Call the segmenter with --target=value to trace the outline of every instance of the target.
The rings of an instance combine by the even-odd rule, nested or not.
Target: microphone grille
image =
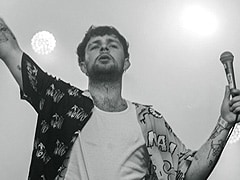
[[[234,57],[232,53],[228,51],[226,51],[222,53],[220,57],[220,60],[223,64],[224,63],[228,61],[232,62]]]

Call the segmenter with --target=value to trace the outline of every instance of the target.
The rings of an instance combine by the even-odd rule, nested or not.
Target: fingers
[[[231,94],[233,97],[238,96],[240,95],[240,90],[238,89],[231,89]]]
[[[232,92],[233,98],[229,101],[230,111],[236,114],[240,113],[240,90],[236,89],[235,88]],[[233,94],[234,92],[234,96]]]
[[[239,102],[234,104],[232,104],[234,105],[230,107],[230,111],[236,114],[240,114],[240,103]]]

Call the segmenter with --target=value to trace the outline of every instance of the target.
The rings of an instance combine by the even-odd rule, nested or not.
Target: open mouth
[[[108,61],[112,59],[112,56],[108,54],[102,54],[98,56],[97,60],[103,62]]]

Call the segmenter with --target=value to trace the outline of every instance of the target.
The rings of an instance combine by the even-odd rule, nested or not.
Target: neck
[[[98,82],[89,80],[89,91],[93,99],[94,104],[100,109],[104,111],[113,112],[119,112],[124,110],[127,108],[127,104],[125,100],[122,97],[121,93],[122,89],[122,85],[121,80],[114,82]]]

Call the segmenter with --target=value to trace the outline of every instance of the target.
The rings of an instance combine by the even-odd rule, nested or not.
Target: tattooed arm
[[[186,180],[204,180],[208,178],[217,163],[224,148],[226,144],[228,134],[233,125],[234,125],[236,117],[236,114],[240,112],[240,90],[234,90],[233,92],[235,96],[230,101],[230,92],[229,87],[226,87],[226,90],[221,109],[221,115],[216,126],[207,142],[204,144],[202,146],[197,152],[194,157],[194,159],[191,164],[186,174],[185,179]],[[239,119],[238,117],[238,121],[239,123]]]
[[[0,57],[7,66],[15,79],[19,85],[22,90],[22,82],[21,65],[21,61],[23,52],[20,48],[14,35],[2,19],[0,17]]]

